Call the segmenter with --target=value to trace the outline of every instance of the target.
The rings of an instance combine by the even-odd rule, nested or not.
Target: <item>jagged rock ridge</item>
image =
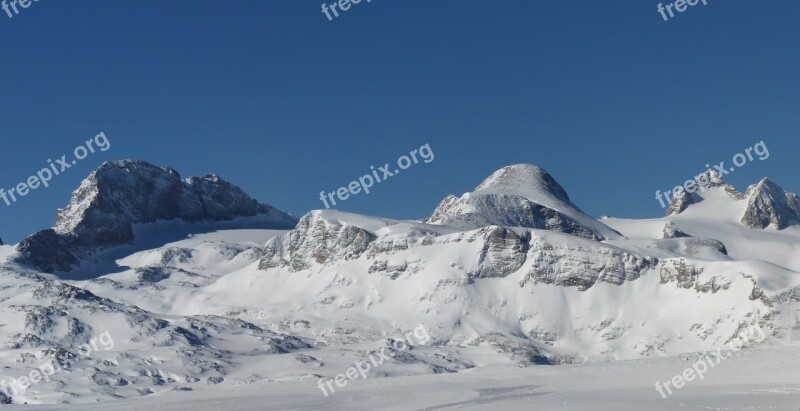
[[[790,226],[800,224],[800,197],[794,193],[788,192],[770,180],[766,178],[748,188],[745,193],[740,193],[732,186],[724,182],[721,176],[717,173],[712,171],[703,174],[709,183],[703,188],[691,193],[682,191],[675,195],[666,212],[667,216],[683,214],[692,205],[701,203],[705,198],[708,191],[721,190],[733,201],[746,201],[747,203],[740,221],[744,226],[755,229],[764,229],[771,225],[780,231]]]
[[[215,175],[182,179],[175,169],[156,166],[143,161],[125,160],[105,163],[90,175],[73,194],[66,208],[58,210],[56,223],[53,228],[35,233],[20,243],[17,248],[21,255],[18,261],[45,272],[69,271],[78,264],[84,255],[98,250],[131,243],[134,239],[133,226],[177,219],[187,223],[211,223],[259,215],[266,215],[274,218],[277,224],[290,227],[296,221],[293,217],[266,204],[261,204],[236,186]]]
[[[800,197],[793,193],[787,192],[773,182],[765,178],[748,189],[745,196],[748,200],[748,205],[741,222],[748,227],[762,229],[772,225],[780,230],[792,225],[800,223]]]

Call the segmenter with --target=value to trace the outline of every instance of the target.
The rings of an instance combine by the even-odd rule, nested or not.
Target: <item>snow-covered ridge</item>
[[[779,230],[795,225],[800,224],[800,197],[794,193],[788,192],[770,180],[766,178],[751,186],[743,193],[738,192],[734,187],[724,182],[721,176],[710,171],[707,175],[710,182],[707,187],[691,193],[685,192],[675,196],[667,210],[667,216],[678,215],[705,202],[704,207],[698,208],[724,210],[735,208],[731,214],[723,212],[721,216],[708,216],[717,219],[721,218],[736,219],[746,227],[756,229],[764,229],[771,226]]]
[[[0,358],[11,364],[8,373],[19,376],[57,352],[70,352],[101,330],[109,330],[120,349],[70,364],[70,370],[11,399],[15,402],[87,402],[110,397],[139,397],[172,390],[197,391],[290,381],[315,386],[319,377],[331,378],[368,352],[391,347],[393,339],[421,325],[431,334],[431,344],[393,357],[374,378],[456,372],[493,365],[529,366],[633,359],[714,350],[755,324],[768,334],[767,344],[790,345],[800,334],[797,314],[800,309],[799,227],[750,229],[739,222],[749,202],[738,201],[720,184],[676,215],[650,220],[591,219],[579,210],[553,178],[534,165],[511,166],[494,173],[471,193],[446,199],[429,220],[405,221],[330,210],[314,210],[303,216],[291,230],[269,230],[244,217],[240,228],[211,220],[207,227],[197,222],[196,215],[223,217],[232,209],[246,215],[252,202],[214,176],[181,180],[175,171],[130,161],[109,165],[112,179],[83,183],[68,207],[60,213],[58,230],[32,237],[45,261],[84,263],[112,234],[83,248],[75,245],[92,236],[91,224],[127,222],[137,246],[116,258],[114,269],[87,279],[69,281],[13,262],[2,263],[4,257],[16,255],[12,247],[0,246],[0,345]],[[189,226],[204,228],[169,242],[148,242],[147,238]],[[195,192],[201,200],[167,206],[158,199]],[[133,189],[156,193],[152,208],[128,197]],[[762,204],[776,204],[773,190],[764,183]],[[187,216],[153,223],[154,215]],[[267,214],[257,214],[265,223],[276,221]]]
[[[353,316],[356,306],[378,311],[401,294],[409,299],[399,305],[404,315],[440,313],[440,325],[455,327],[442,337],[454,341],[496,341],[492,334],[509,335],[521,328],[532,357],[553,362],[567,362],[599,359],[612,352],[617,358],[705,349],[711,342],[730,339],[743,324],[766,324],[777,335],[785,335],[787,329],[777,321],[779,305],[793,301],[800,288],[800,276],[772,255],[762,255],[766,261],[737,261],[728,254],[727,244],[732,243],[736,252],[741,249],[725,231],[706,236],[684,224],[696,209],[658,222],[657,228],[643,237],[635,230],[628,239],[615,230],[585,215],[570,201],[564,189],[544,171],[532,164],[504,167],[461,198],[448,196],[430,218],[421,222],[400,221],[327,210],[308,213],[293,231],[268,241],[258,267],[274,283],[290,277],[295,282],[315,281],[326,286],[297,285],[304,293],[275,296],[279,301],[299,301],[307,291],[318,297],[313,304],[333,305]],[[666,323],[635,322],[631,316],[588,315],[595,323],[580,325],[583,321],[553,310],[553,306],[575,313],[572,306],[599,306],[604,313],[630,309],[650,313],[642,319],[663,317]],[[680,310],[662,313],[660,308],[644,308],[642,304],[679,306],[698,304],[733,310],[723,319]],[[606,342],[622,338],[631,343],[597,351],[597,334],[585,330],[603,329],[614,323],[613,331],[603,331],[600,340]],[[719,179],[708,197],[720,195],[739,205],[737,194]],[[678,342],[660,329],[663,325],[681,335],[696,334],[699,338]],[[459,315],[452,311],[467,306],[471,315]],[[502,319],[502,326],[486,326],[496,316]],[[350,289],[375,295],[366,299]],[[748,231],[741,231],[745,243],[751,238]],[[537,297],[514,296],[520,291]],[[603,222],[617,226],[615,218]],[[492,315],[481,311],[491,306]],[[541,292],[555,294],[543,298]]]

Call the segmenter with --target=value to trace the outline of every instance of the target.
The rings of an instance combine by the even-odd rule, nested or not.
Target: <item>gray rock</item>
[[[793,193],[787,192],[773,182],[765,178],[758,183],[748,188],[745,195],[748,200],[748,204],[741,221],[745,226],[756,229],[763,229],[771,225],[780,230],[796,224],[800,223],[800,197]]]
[[[570,243],[558,243],[550,242],[540,238],[536,238],[531,241],[528,260],[532,262],[531,270],[523,281],[521,285],[531,282],[551,284],[569,287],[576,287],[583,292],[599,282],[605,282],[617,285],[639,278],[649,270],[658,266],[659,260],[655,258],[638,256],[613,247],[602,244],[594,245],[586,245]]]
[[[687,234],[678,228],[674,223],[670,221],[670,222],[666,223],[664,228],[662,232],[662,238],[665,239],[683,238],[692,237]]]
[[[605,239],[602,235],[582,225],[568,216],[553,209],[536,203],[526,198],[511,195],[495,194],[487,194],[453,202],[452,196],[447,198],[439,205],[431,218],[426,222],[436,224],[450,224],[465,227],[482,227],[492,225],[512,227],[538,228],[571,234],[595,240]],[[462,208],[470,208],[475,211],[458,211]],[[470,207],[463,207],[467,202]]]
[[[691,288],[696,286],[697,278],[703,271],[701,268],[699,269],[687,263],[686,259],[681,258],[677,259],[671,259],[662,261],[660,268],[660,283],[665,284],[671,282],[676,282],[678,287],[683,288]]]
[[[742,199],[743,195],[736,191],[734,187],[726,183],[717,171],[707,171],[697,176],[695,181],[702,182],[707,182],[704,187],[698,187],[696,191],[692,193],[687,192],[683,190],[673,194],[673,198],[666,212],[667,216],[680,214],[693,204],[701,203],[704,199],[702,193],[710,189],[722,187],[733,199]]]
[[[505,277],[517,271],[525,263],[531,235],[520,236],[510,229],[492,226],[480,230],[479,235],[484,239],[482,248],[478,258],[478,271],[469,274],[471,278],[484,278]]]
[[[133,225],[155,223],[159,221],[180,220],[187,223],[212,223],[259,215],[266,215],[275,219],[276,225],[293,226],[296,220],[291,216],[250,197],[239,188],[215,175],[182,180],[176,171],[167,167],[160,167],[141,161],[124,160],[113,162],[106,162],[90,175],[73,194],[67,208],[58,210],[55,228],[37,232],[21,242],[16,249],[20,252],[19,262],[45,272],[68,272],[78,265],[81,260],[99,250],[132,243],[134,239]]]
[[[366,252],[371,242],[377,238],[374,234],[362,228],[342,223],[334,219],[326,219],[322,212],[312,211],[301,218],[296,227],[285,236],[272,239],[266,244],[259,268],[263,270],[276,267],[289,267],[291,271],[299,271],[310,268],[314,265],[328,265],[344,260],[351,260],[357,258]]]
[[[674,194],[673,198],[666,212],[667,216],[680,214],[686,210],[690,205],[699,203],[703,201],[703,199],[699,194],[682,191]]]
[[[571,234],[595,240],[613,239],[623,237],[617,232],[582,212],[569,198],[566,192],[551,175],[539,167],[527,163],[502,168],[483,181],[473,192],[464,194],[461,198],[450,195],[443,200],[426,223],[455,225],[465,229],[473,229],[492,225],[510,227],[539,228]]]
[[[733,200],[747,200],[747,206],[740,222],[745,226],[754,229],[763,229],[771,225],[780,231],[790,226],[800,224],[800,197],[793,193],[785,191],[778,185],[766,178],[762,179],[759,183],[750,186],[745,193],[739,193],[731,185],[724,183],[723,179],[715,172],[706,172],[705,175],[709,182],[705,188],[692,193],[681,191],[675,194],[666,212],[667,216],[681,214],[692,205],[704,201],[703,191],[721,187]],[[667,226],[664,232],[665,238],[672,238],[667,236],[672,234]]]

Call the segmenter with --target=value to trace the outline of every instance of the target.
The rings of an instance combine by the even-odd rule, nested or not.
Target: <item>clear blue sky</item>
[[[132,158],[174,167],[185,176],[216,173],[237,184],[257,198],[297,215],[322,206],[319,191],[331,191],[427,142],[437,155],[433,163],[417,166],[341,204],[343,210],[400,218],[427,216],[446,194],[469,191],[491,172],[509,163],[535,163],[550,171],[584,210],[595,216],[655,217],[663,214],[653,192],[669,188],[702,171],[706,163],[724,161],[763,138],[772,157],[746,165],[727,178],[740,189],[766,175],[791,191],[800,191],[797,170],[800,142],[800,2],[792,0],[762,2],[709,0],[665,22],[656,10],[657,0],[578,1],[376,0],[359,3],[330,23],[321,12],[321,0],[268,0],[72,1],[40,0],[10,19],[1,11],[0,134],[3,144],[0,160],[0,186],[8,189],[102,130],[108,135],[113,148],[91,156],[10,207],[0,202],[0,235],[8,244],[54,223],[56,208],[63,207],[82,179],[105,160]]]

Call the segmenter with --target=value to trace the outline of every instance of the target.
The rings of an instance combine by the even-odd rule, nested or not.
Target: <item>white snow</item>
[[[0,330],[2,374],[16,379],[40,365],[51,346],[69,350],[92,335],[108,330],[116,342],[114,349],[98,353],[13,397],[31,404],[69,402],[35,409],[127,410],[378,409],[704,410],[795,409],[800,403],[800,281],[800,228],[754,230],[741,225],[742,204],[720,189],[711,189],[702,201],[678,215],[649,220],[591,219],[549,187],[525,184],[546,181],[528,166],[493,175],[465,198],[486,195],[519,196],[556,210],[610,238],[601,242],[565,233],[521,227],[470,227],[395,220],[331,210],[311,211],[295,232],[268,229],[270,220],[246,219],[204,226],[165,221],[135,228],[136,244],[107,250],[68,280],[7,263],[0,267]],[[700,353],[721,347],[747,327],[759,325],[769,336],[761,346],[741,351],[665,400],[653,386],[681,373]],[[425,327],[431,339],[325,398],[317,380],[334,378],[356,362],[419,326]],[[663,229],[670,222],[693,238],[662,239]],[[107,301],[56,287],[64,283],[86,290]],[[0,246],[0,262],[15,254],[12,246]],[[274,252],[268,268],[258,269],[268,252]],[[538,365],[546,360],[560,365]]]
[[[800,346],[789,349],[766,348],[741,351],[708,371],[703,380],[695,379],[664,400],[655,389],[655,381],[667,381],[691,365],[692,361],[679,357],[587,364],[522,368],[511,365],[488,365],[459,373],[355,380],[328,397],[324,396],[314,380],[273,379],[232,386],[218,386],[196,392],[177,392],[140,398],[88,404],[30,407],[35,410],[137,411],[142,409],[211,411],[223,409],[228,411],[273,410],[509,410],[604,410],[627,411],[710,410],[740,411],[751,410],[796,410],[800,405]],[[262,363],[251,368],[265,367],[273,364]],[[343,371],[350,364],[342,364],[337,367]]]

